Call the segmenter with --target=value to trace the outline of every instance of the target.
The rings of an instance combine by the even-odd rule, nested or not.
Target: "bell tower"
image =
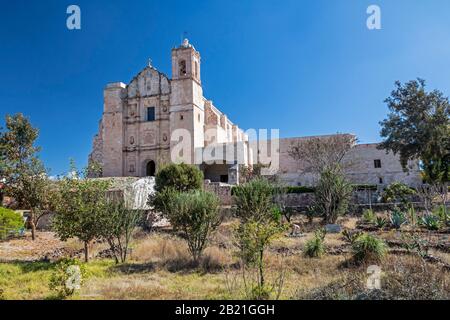
[[[190,44],[188,39],[184,39],[180,47],[176,48],[172,50],[172,80],[190,79],[196,82],[201,86],[200,67],[200,55],[198,51]]]
[[[200,71],[200,53],[190,44],[188,39],[184,39],[182,43],[179,47],[172,49],[172,66],[171,95],[170,99],[171,103],[170,116],[171,144],[171,160],[193,164],[198,164],[195,155],[200,149],[204,147],[204,102]],[[180,133],[184,130],[185,134],[180,139]],[[184,150],[179,152],[181,144]]]

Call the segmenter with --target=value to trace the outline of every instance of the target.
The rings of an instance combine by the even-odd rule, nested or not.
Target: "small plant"
[[[371,224],[375,222],[376,216],[373,210],[371,209],[367,209],[363,211],[362,218],[363,222]]]
[[[75,291],[80,289],[85,277],[86,273],[84,265],[75,259],[62,259],[56,264],[55,269],[51,275],[49,285],[50,290],[55,291],[58,298],[63,299],[73,295]]]
[[[427,214],[422,217],[420,222],[422,226],[423,226],[427,229],[432,231],[439,230],[441,226],[441,221],[439,217],[432,214]]]
[[[363,232],[359,231],[353,231],[345,230],[342,232],[342,236],[343,236],[345,241],[350,242],[348,243],[353,244],[357,238],[363,234]]]
[[[375,225],[378,229],[382,229],[386,226],[388,222],[386,218],[378,216],[377,216],[375,220]]]
[[[353,257],[356,263],[364,263],[379,262],[385,255],[387,251],[387,247],[385,243],[381,240],[369,234],[363,234],[357,238],[352,245]]]
[[[390,215],[390,221],[392,225],[395,229],[400,229],[402,226],[403,225],[407,223],[407,219],[404,213],[396,210],[397,211],[393,211]]]
[[[306,242],[305,247],[305,256],[312,258],[318,258],[322,257],[325,253],[325,249],[324,240],[326,235],[326,231],[323,229],[319,229],[317,230],[316,230],[313,238]]]

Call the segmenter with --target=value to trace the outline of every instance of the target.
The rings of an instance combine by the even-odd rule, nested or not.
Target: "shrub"
[[[306,242],[305,247],[305,256],[312,258],[318,258],[322,257],[325,253],[325,248],[324,241],[326,233],[327,232],[323,229],[320,229],[316,230],[313,238]]]
[[[24,221],[22,215],[12,210],[6,208],[0,207],[0,239],[6,238],[10,232],[16,233],[15,232],[24,227]]]
[[[155,189],[158,193],[166,188],[172,188],[178,191],[185,191],[202,189],[203,185],[203,172],[196,166],[182,163],[180,164],[169,164],[162,167],[157,173],[155,179]]]
[[[124,202],[112,202],[107,204],[102,218],[100,231],[100,237],[108,242],[116,263],[122,262],[123,263],[127,261],[128,250],[132,235],[133,232],[136,227],[142,220],[144,212],[143,210],[136,210],[127,208]]]
[[[373,210],[371,209],[367,209],[363,211],[362,218],[363,222],[368,223],[374,223],[376,219],[376,216]]]
[[[410,206],[410,200],[411,196],[415,195],[416,191],[408,186],[402,183],[394,182],[387,187],[384,191],[382,195],[382,201],[387,203],[396,202],[394,203],[400,202],[400,210],[407,210]]]
[[[324,220],[328,223],[335,223],[339,215],[342,215],[346,213],[353,190],[352,186],[346,179],[344,175],[340,170],[332,169],[323,171],[320,175],[320,179],[316,188],[314,206],[317,211],[323,214]]]
[[[387,251],[387,247],[385,243],[381,240],[369,234],[363,234],[356,239],[352,245],[353,257],[356,263],[362,263],[379,262],[385,255]]]
[[[74,294],[76,290],[80,289],[86,275],[85,266],[76,259],[61,259],[55,266],[55,268],[51,275],[49,285],[50,290],[55,291],[57,295],[57,297],[63,299]]]
[[[441,221],[439,217],[432,214],[426,214],[423,216],[422,217],[420,222],[422,226],[423,226],[429,230],[434,230],[432,231],[439,230],[441,226]]]
[[[220,208],[220,200],[215,194],[208,192],[197,190],[192,190],[188,192],[170,192],[167,198],[165,214],[169,219],[173,227],[183,233],[187,241],[189,250],[193,258],[194,262],[198,262],[207,243],[208,239],[211,234],[221,223]]]
[[[239,218],[244,222],[251,219],[254,220],[265,220],[273,214],[274,203],[273,198],[275,191],[274,186],[267,179],[261,178],[257,178],[244,184],[235,187],[234,190],[235,214]]]
[[[399,211],[395,210],[397,211],[393,211],[390,215],[390,221],[392,225],[395,229],[400,229],[402,225],[406,223],[407,221],[406,215],[403,212]]]
[[[255,268],[258,275],[257,278],[257,283],[252,289],[251,298],[259,300],[268,298],[268,295],[272,290],[267,286],[265,278],[265,268],[264,255],[267,248],[273,240],[280,236],[286,227],[274,219],[270,219],[266,221],[260,221],[248,220],[244,223],[242,223],[235,228],[233,234],[234,234],[235,244],[239,250],[237,254],[243,263],[243,267],[245,266]]]

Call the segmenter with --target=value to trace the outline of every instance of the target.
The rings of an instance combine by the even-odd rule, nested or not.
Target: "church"
[[[172,49],[172,79],[160,72],[150,64],[142,70],[127,84],[120,82],[107,84],[104,90],[104,107],[98,133],[94,139],[92,152],[88,161],[100,164],[103,177],[115,177],[132,176],[136,177],[153,176],[162,164],[170,162],[181,162],[199,165],[203,171],[206,179],[227,183],[236,183],[238,165],[248,165],[252,163],[252,155],[246,134],[210,101],[204,97],[201,79],[201,59],[200,54],[186,38],[179,47]]]
[[[107,84],[104,90],[104,106],[98,132],[93,141],[93,149],[89,157],[89,162],[98,164],[101,168],[101,177],[137,177],[154,176],[160,166],[169,162],[196,164],[204,173],[205,179],[215,182],[234,184],[239,183],[239,168],[262,162],[263,155],[271,154],[265,164],[270,163],[275,169],[270,171],[286,183],[292,185],[314,185],[315,178],[302,170],[302,164],[289,157],[289,149],[295,143],[308,137],[292,138],[271,138],[265,147],[257,143],[235,124],[209,100],[204,97],[201,79],[201,55],[186,38],[179,47],[173,48],[171,53],[172,71],[172,79],[160,72],[150,64],[143,69],[127,84],[120,82]],[[417,162],[411,162],[409,172],[404,172],[396,155],[377,149],[377,144],[356,144],[349,153],[353,164],[351,168],[346,169],[347,177],[353,182],[359,184],[372,184],[381,187],[397,181],[412,185],[421,183],[419,166]]]

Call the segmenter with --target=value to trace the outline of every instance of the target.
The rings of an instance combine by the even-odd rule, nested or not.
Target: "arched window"
[[[180,60],[179,63],[179,72],[180,76],[185,76],[187,74],[186,67],[186,61],[184,60]]]
[[[146,168],[146,176],[155,176],[156,166],[154,161],[151,160],[147,163]]]

